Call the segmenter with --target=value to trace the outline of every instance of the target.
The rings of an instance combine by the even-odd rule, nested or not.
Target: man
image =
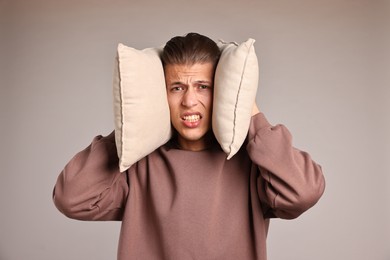
[[[180,37],[175,37],[166,44],[162,55],[171,120],[175,133],[169,142],[139,161],[124,173],[119,172],[118,161],[113,133],[106,137],[96,136],[91,145],[76,155],[66,166],[59,177],[54,192],[54,201],[59,210],[69,217],[84,220],[122,220],[122,225],[119,242],[118,259],[203,259],[266,259],[266,238],[270,218],[276,217],[288,219],[295,218],[315,204],[323,193],[325,184],[320,166],[313,162],[308,154],[292,147],[290,133],[283,125],[271,126],[255,104],[247,140],[239,151],[232,159],[228,160],[212,134],[211,125],[214,74],[220,53],[215,43],[207,37],[193,33]]]

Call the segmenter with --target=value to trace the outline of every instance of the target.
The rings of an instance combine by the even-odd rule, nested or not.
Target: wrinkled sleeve
[[[119,172],[118,163],[118,158],[115,145],[114,132],[105,137],[99,136],[95,137],[90,145],[85,149],[74,156],[60,174],[54,187],[53,196],[54,203],[59,210],[65,215],[73,219],[86,220],[121,220],[129,188],[127,177],[127,173],[123,173]]]
[[[257,189],[260,200],[263,205],[265,217],[276,217],[286,219],[291,219],[297,217],[317,203],[324,191],[325,187],[325,182],[320,165],[313,161],[308,153],[298,150],[292,146],[292,136],[286,127],[282,125],[271,126],[265,117],[261,112],[252,117],[248,137],[247,151],[251,159],[258,167],[260,173],[257,179]]]

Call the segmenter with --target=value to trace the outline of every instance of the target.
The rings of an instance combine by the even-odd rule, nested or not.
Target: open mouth
[[[183,120],[191,123],[199,121],[201,118],[202,117],[198,114],[194,114],[192,115],[186,115],[182,117]]]

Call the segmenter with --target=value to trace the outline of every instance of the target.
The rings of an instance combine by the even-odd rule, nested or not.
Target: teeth
[[[200,115],[191,115],[189,116],[184,116],[184,118],[183,118],[185,121],[194,122],[199,120],[200,119]]]

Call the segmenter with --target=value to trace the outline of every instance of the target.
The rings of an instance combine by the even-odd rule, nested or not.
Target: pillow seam
[[[121,132],[121,139],[120,137],[121,145],[121,149],[120,164],[122,167],[126,167],[128,166],[124,165],[123,159],[124,149],[124,114],[123,93],[123,84],[121,68],[121,59],[118,51],[118,73],[119,81],[120,93],[119,98],[120,96],[121,112],[120,114],[121,118],[120,120],[121,124],[121,128],[120,126]]]
[[[253,42],[252,42],[248,49],[244,64],[243,69],[241,74],[241,78],[237,94],[236,99],[234,110],[233,127],[233,134],[231,142],[229,146],[229,157],[232,152],[232,145],[234,144],[235,138],[236,127],[237,113],[237,109],[238,105],[237,105],[239,98],[240,94],[245,71],[248,59],[249,54],[253,45]]]

